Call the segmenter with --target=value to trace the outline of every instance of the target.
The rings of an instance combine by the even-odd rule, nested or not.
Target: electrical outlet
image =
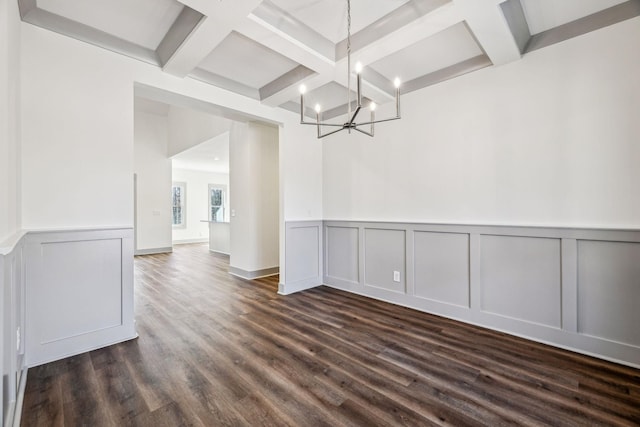
[[[398,271],[394,271],[393,274],[393,281],[396,282],[400,282],[400,272]]]

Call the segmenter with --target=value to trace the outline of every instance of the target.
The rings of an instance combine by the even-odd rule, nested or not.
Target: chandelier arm
[[[360,129],[356,127],[355,126],[355,130],[368,136],[372,137],[374,136],[373,132],[368,132]]]
[[[307,121],[299,123],[301,124],[317,126],[318,124],[322,126],[335,127],[344,127],[344,124],[331,123],[317,122],[310,122]]]
[[[347,128],[343,126],[339,129],[323,134],[320,133],[320,126],[322,125],[318,125],[318,134],[317,138],[320,139],[330,135],[334,134],[343,130]]]
[[[401,117],[394,117],[390,118],[382,119],[370,121],[358,123],[355,124],[356,127],[366,125],[379,123],[397,120],[401,119]]]
[[[357,106],[356,109],[350,119],[348,123],[349,126],[353,125],[357,116],[360,111],[362,107],[361,106]]]

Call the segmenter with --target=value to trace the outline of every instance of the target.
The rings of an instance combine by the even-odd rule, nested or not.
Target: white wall
[[[231,218],[230,267],[249,272],[272,268],[279,266],[279,233],[278,132],[278,128],[255,122],[245,123],[233,123],[230,134],[230,186],[233,192],[231,207],[235,214]]]
[[[20,101],[19,97],[20,79],[20,23],[17,2],[6,0],[0,0],[0,243],[20,228],[20,197],[19,193],[20,183],[20,130],[19,126],[20,116]]]
[[[227,186],[227,199],[230,200],[229,195],[229,175],[193,170],[189,170],[173,168],[173,182],[186,182],[186,201],[187,207],[186,228],[174,228],[172,232],[173,239],[173,243],[183,243],[197,241],[209,241],[209,227],[208,222],[202,222],[208,219],[208,184],[221,184]]]
[[[640,81],[638,74],[640,67],[640,17],[525,55],[520,61],[499,67],[485,69],[403,96],[402,120],[377,126],[375,139],[353,134],[327,138],[324,148],[324,219],[392,221],[628,228],[640,228],[640,143]]]
[[[22,102],[22,172],[23,194],[23,227],[32,229],[71,227],[133,226],[133,83],[128,59],[115,54],[108,54],[88,44],[72,41],[23,23]]]
[[[227,119],[191,109],[183,108],[175,106],[171,106],[169,110],[169,144],[168,155],[171,157],[185,150],[208,140],[229,130],[231,125],[231,121]]]
[[[171,213],[171,200],[170,196],[172,177],[171,161],[167,156],[168,134],[168,117],[135,110],[134,119],[134,170],[137,176],[136,235],[136,251],[160,250],[170,248],[172,244]]]

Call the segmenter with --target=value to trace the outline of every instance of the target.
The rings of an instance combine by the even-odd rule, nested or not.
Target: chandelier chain
[[[351,5],[350,0],[347,0],[347,65],[348,73],[347,71],[348,80],[347,84],[348,94],[348,107],[347,109],[348,113],[348,117],[351,117]]]

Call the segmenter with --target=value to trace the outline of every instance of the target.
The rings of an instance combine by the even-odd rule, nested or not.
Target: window
[[[174,182],[172,185],[172,224],[174,228],[182,228],[186,227],[186,183],[182,182]]]
[[[209,220],[213,222],[225,222],[225,210],[226,186],[217,184],[209,184],[208,188],[209,188],[208,200],[209,206]]]

